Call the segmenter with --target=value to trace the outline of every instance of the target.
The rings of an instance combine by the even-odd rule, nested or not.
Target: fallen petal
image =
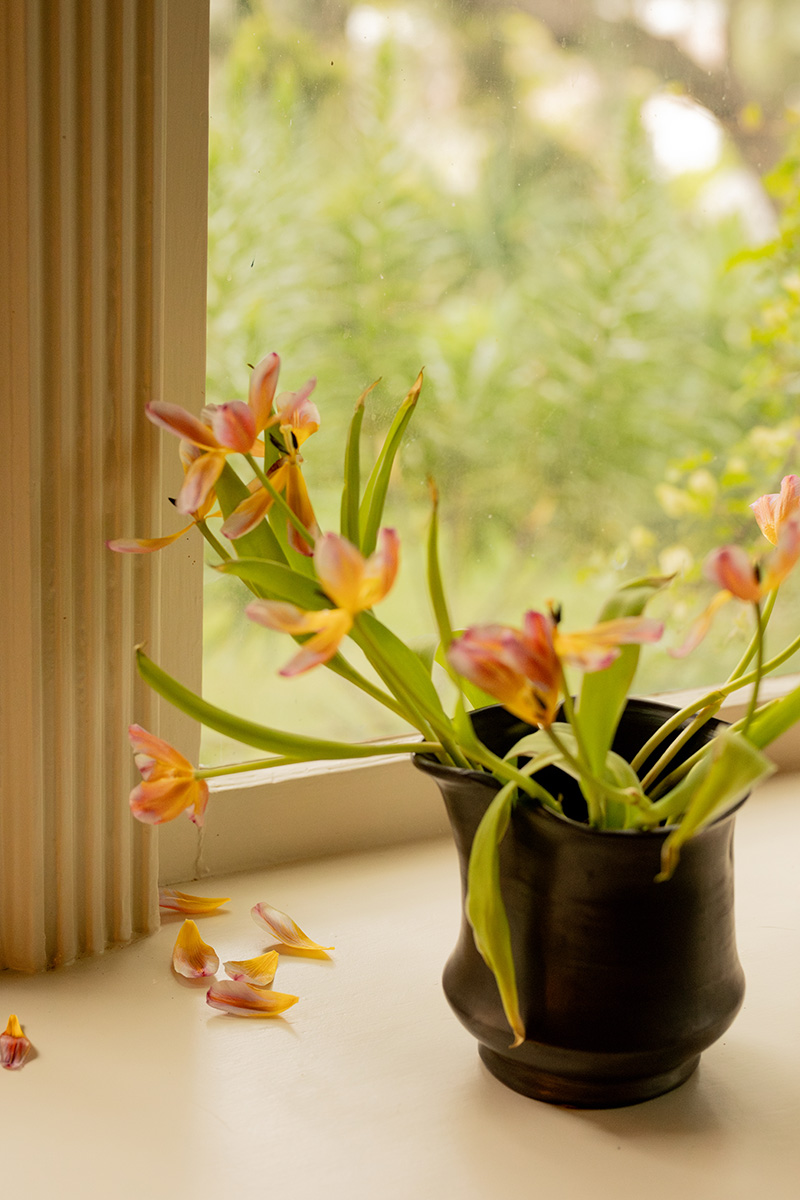
[[[277,968],[279,957],[277,951],[269,951],[263,955],[246,960],[230,961],[223,964],[225,971],[232,980],[245,982],[257,987],[265,988],[272,984]]]
[[[272,907],[264,902],[255,905],[250,911],[254,921],[274,937],[276,942],[297,950],[321,951],[325,952],[333,950],[333,946],[323,946],[309,938],[288,915]]]
[[[214,975],[219,968],[219,959],[213,948],[204,942],[194,921],[186,919],[181,927],[173,950],[172,965],[175,971],[187,978],[199,978]]]
[[[258,1018],[278,1016],[296,1003],[300,997],[267,990],[262,990],[242,981],[223,980],[212,985],[207,993],[206,1000],[210,1006],[232,1015]]]
[[[168,888],[159,888],[159,907],[169,910],[194,915],[206,915],[216,910],[231,898],[221,898],[197,896]]]
[[[16,1014],[11,1014],[4,1032],[0,1037],[0,1066],[9,1070],[15,1070],[22,1067],[31,1049],[31,1042],[24,1034]]]

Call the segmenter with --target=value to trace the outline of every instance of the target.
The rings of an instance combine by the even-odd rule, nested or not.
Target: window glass
[[[593,622],[607,594],[625,580],[656,571],[679,577],[652,609],[668,622],[665,644],[677,645],[714,590],[700,572],[706,551],[730,539],[767,550],[746,506],[796,467],[797,324],[800,283],[791,204],[798,178],[791,147],[796,113],[800,23],[780,0],[630,0],[416,3],[412,0],[216,0],[212,4],[208,401],[246,397],[248,365],[275,349],[282,357],[281,389],[295,389],[313,375],[323,426],[303,448],[305,474],[322,528],[337,528],[344,440],[355,398],[377,377],[364,422],[362,462],[370,463],[397,405],[424,365],[425,386],[393,480],[386,514],[404,542],[401,575],[378,615],[422,648],[434,638],[424,585],[423,549],[429,509],[426,479],[433,475],[441,492],[442,554],[454,622],[519,621],[525,609],[560,600],[568,628]],[[286,681],[275,672],[293,653],[292,640],[246,621],[244,588],[206,567],[204,689],[209,700],[269,724],[354,740],[400,732],[393,717],[323,669]],[[677,662],[660,646],[643,652],[639,690],[681,688],[725,677],[734,664],[750,614],[731,605],[693,656]],[[207,762],[248,756],[210,733],[202,751]],[[773,619],[776,648],[796,605],[787,593]]]

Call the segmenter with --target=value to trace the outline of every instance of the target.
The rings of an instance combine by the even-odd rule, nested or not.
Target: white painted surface
[[[448,840],[205,881],[189,890],[232,897],[223,914],[202,919],[201,932],[225,960],[258,954],[266,946],[248,910],[263,899],[291,913],[313,938],[337,945],[332,963],[283,958],[274,986],[302,997],[283,1020],[256,1022],[216,1014],[204,1004],[204,986],[181,983],[170,973],[170,955],[180,918],[169,916],[158,934],[131,947],[42,976],[0,975],[0,1017],[16,1010],[39,1054],[18,1073],[0,1072],[4,1188],[10,1196],[150,1200],[201,1195],[256,1197],[502,1200],[587,1197],[591,1200],[695,1200],[798,1200],[800,1188],[800,778],[784,775],[766,785],[737,818],[738,945],[749,983],[744,1008],[722,1041],[705,1053],[698,1073],[679,1091],[637,1107],[601,1112],[564,1111],[515,1095],[491,1078],[479,1062],[474,1042],[450,1014],[438,982],[459,925],[455,854]]]

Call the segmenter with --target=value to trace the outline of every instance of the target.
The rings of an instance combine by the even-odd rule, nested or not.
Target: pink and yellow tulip
[[[276,420],[272,415],[272,404],[280,368],[279,356],[273,353],[261,360],[254,369],[251,378],[248,402],[235,401],[205,408],[201,418],[176,405],[163,402],[152,402],[146,405],[146,413],[151,422],[167,430],[195,447],[201,452],[190,465],[175,503],[178,512],[194,514],[205,502],[221,473],[228,455],[236,453],[249,454],[264,449],[259,434]]]
[[[245,610],[248,617],[265,627],[293,634],[314,634],[280,672],[283,677],[296,675],[328,661],[352,628],[356,616],[383,599],[390,590],[396,576],[399,562],[399,540],[394,529],[384,529],[380,532],[378,549],[366,559],[350,541],[337,534],[327,532],[317,540],[313,556],[316,573],[322,589],[336,607],[313,611],[305,611],[290,603],[258,599],[251,602]]]
[[[547,728],[555,719],[563,686],[563,666],[568,663],[588,672],[603,670],[618,657],[621,645],[657,641],[663,632],[663,623],[644,617],[626,617],[601,623],[586,630],[570,634],[562,633],[553,615],[530,611],[524,617],[522,630],[500,625],[475,626],[469,629],[451,644],[448,653],[449,663],[459,674],[499,701],[511,712],[531,724]]]
[[[794,474],[783,477],[780,493],[763,495],[750,505],[760,529],[769,542],[774,545],[778,542],[780,529],[787,521],[800,518],[800,477]]]
[[[288,506],[315,538],[319,530],[301,469],[302,458],[298,451],[307,438],[319,429],[320,419],[318,410],[309,398],[316,381],[312,379],[296,392],[282,394],[276,402],[276,412],[271,423],[278,424],[285,448],[268,473],[268,479],[277,492],[283,492]],[[238,506],[222,525],[222,533],[230,539],[236,539],[251,531],[270,510],[274,499],[264,486],[255,481],[251,488],[251,495]],[[311,556],[312,548],[291,523],[287,523],[289,542],[298,552]]]
[[[171,820],[186,809],[195,825],[202,825],[209,795],[207,782],[195,778],[194,771],[188,760],[166,742],[145,730],[139,725],[134,724],[129,727],[129,737],[134,753],[135,762],[144,780],[130,793],[130,806],[134,816],[143,823],[158,824]]]

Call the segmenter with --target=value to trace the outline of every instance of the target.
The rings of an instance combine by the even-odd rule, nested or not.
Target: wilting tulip
[[[207,782],[194,778],[194,771],[188,760],[166,742],[135,724],[129,727],[129,737],[135,756],[135,762],[144,780],[130,793],[130,807],[135,817],[144,823],[157,824],[172,820],[186,809],[195,825],[202,825],[209,795]]]
[[[602,622],[584,631],[563,634],[554,615],[530,611],[525,614],[522,630],[500,625],[475,626],[455,639],[448,650],[448,661],[458,673],[499,701],[511,712],[531,724],[547,727],[555,720],[563,682],[563,664],[571,664],[587,672],[602,670],[619,657],[621,645],[657,641],[663,633],[663,623],[644,617],[631,617]]]
[[[395,530],[385,528],[380,532],[378,549],[367,559],[346,539],[334,533],[327,533],[318,539],[314,552],[314,565],[322,590],[338,607],[313,611],[305,611],[289,603],[259,599],[251,602],[245,610],[248,617],[266,627],[293,634],[310,633],[314,634],[280,672],[281,676],[294,676],[329,660],[349,632],[358,613],[370,608],[388,593],[396,577],[399,561],[399,541]]]
[[[198,509],[191,514],[193,519],[190,523],[173,533],[159,538],[125,538],[113,539],[106,542],[107,548],[119,553],[145,554],[162,549],[176,541],[201,521],[211,516],[220,516],[219,512],[211,512],[216,502],[216,495],[212,488]],[[193,463],[202,455],[200,449],[191,443],[182,441],[180,445],[180,454],[185,476]]]
[[[760,529],[769,542],[775,545],[781,528],[786,521],[800,518],[800,477],[793,474],[783,477],[780,493],[763,495],[750,505]]]
[[[269,482],[278,493],[282,492],[288,506],[315,539],[319,530],[301,470],[302,457],[298,453],[300,446],[319,428],[320,418],[316,406],[308,399],[317,381],[311,379],[298,392],[282,394],[276,402],[276,413],[273,419],[279,426],[284,445],[280,456],[267,473]],[[255,481],[250,488],[251,493],[231,514],[222,526],[222,533],[233,540],[252,530],[269,511],[273,503],[273,495]],[[287,522],[287,531],[290,544],[301,553],[311,556],[312,548],[291,522]]]
[[[175,504],[178,511],[189,514],[196,512],[205,502],[221,473],[229,454],[263,451],[263,444],[257,437],[269,425],[276,421],[271,412],[280,366],[278,354],[270,354],[257,365],[252,374],[248,403],[237,401],[205,408],[201,418],[176,405],[162,402],[152,402],[146,405],[146,414],[152,422],[198,448],[202,452],[189,467]]]
[[[708,606],[691,628],[687,637],[680,647],[669,651],[674,658],[683,658],[696,648],[706,635],[717,611],[733,598],[756,604],[762,601],[782,583],[794,566],[800,556],[800,519],[790,516],[780,519],[775,526],[777,537],[775,548],[761,564],[755,563],[741,547],[729,545],[713,551],[706,560],[704,570],[705,576],[720,587]]]

